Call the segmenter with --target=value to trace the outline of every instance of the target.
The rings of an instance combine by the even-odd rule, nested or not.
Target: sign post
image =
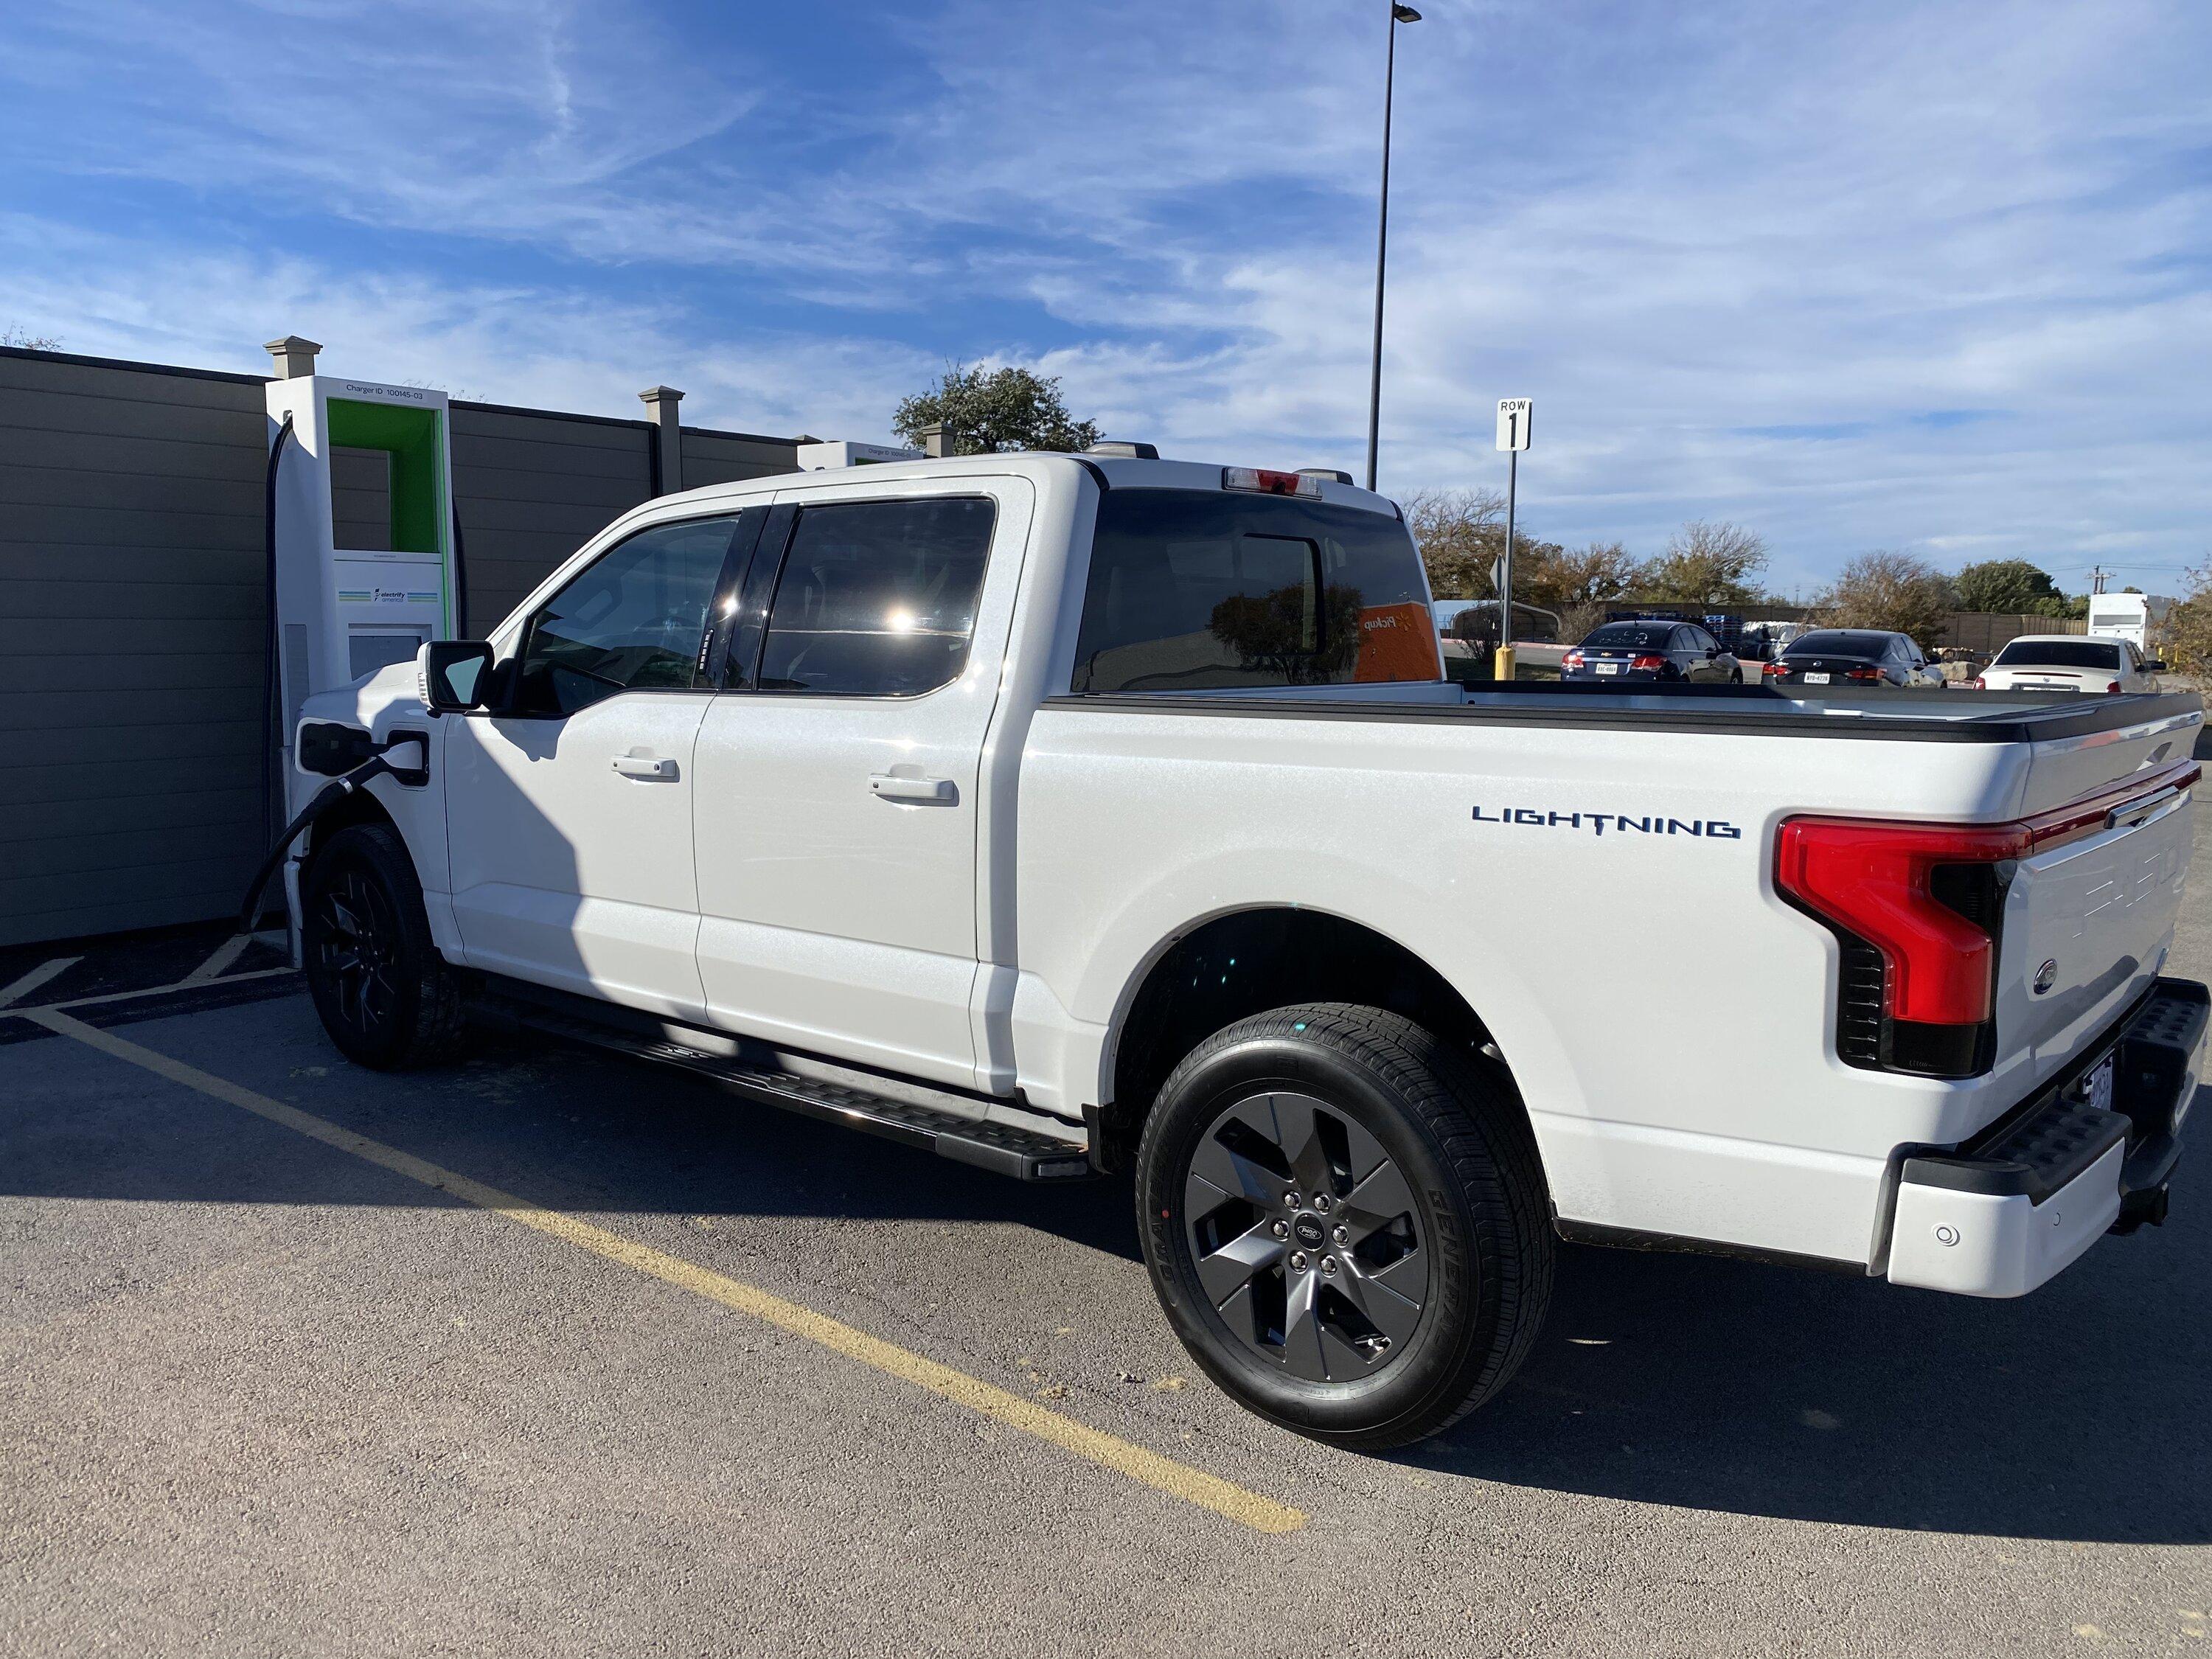
[[[1512,574],[1517,485],[1517,454],[1529,447],[1534,400],[1528,398],[1504,398],[1498,401],[1496,447],[1509,454],[1508,511],[1504,552],[1497,569],[1499,629],[1493,672],[1496,681],[1510,681],[1516,677],[1512,617]]]

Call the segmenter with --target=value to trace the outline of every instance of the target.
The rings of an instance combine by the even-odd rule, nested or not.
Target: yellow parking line
[[[1303,1528],[1307,1516],[1217,1477],[1106,1433],[775,1295],[466,1177],[46,1007],[21,1014],[83,1044],[435,1189],[740,1312],[922,1389],[1138,1481],[1262,1533],[1284,1534]]]

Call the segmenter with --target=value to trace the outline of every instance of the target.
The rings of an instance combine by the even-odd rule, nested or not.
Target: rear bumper
[[[2036,1288],[2082,1255],[2104,1232],[2162,1220],[2168,1181],[2179,1156],[2181,1131],[2202,1073],[2205,1036],[2212,1019],[2212,993],[2197,981],[2161,978],[2076,1070],[1962,1147],[1908,1155],[1901,1168],[1891,1232],[1888,1277],[1894,1283],[1983,1297],[2017,1297]],[[2088,1079],[2109,1056],[2114,1064],[2110,1109],[2083,1098]]]

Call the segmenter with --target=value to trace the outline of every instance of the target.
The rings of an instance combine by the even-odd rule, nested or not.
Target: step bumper
[[[2162,978],[2075,1073],[1960,1148],[1917,1152],[1903,1161],[1893,1219],[1888,1277],[1893,1283],[1987,1297],[2015,1297],[2035,1289],[2075,1261],[2103,1234],[2163,1219],[2170,1180],[2180,1155],[2182,1130],[2203,1073],[2205,1036],[2212,1020],[2212,993],[2197,981]]]

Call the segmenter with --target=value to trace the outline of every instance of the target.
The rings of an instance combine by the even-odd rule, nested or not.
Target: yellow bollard
[[[1513,680],[1516,677],[1516,653],[1514,646],[1508,644],[1497,648],[1494,654],[1493,679],[1502,682]]]

